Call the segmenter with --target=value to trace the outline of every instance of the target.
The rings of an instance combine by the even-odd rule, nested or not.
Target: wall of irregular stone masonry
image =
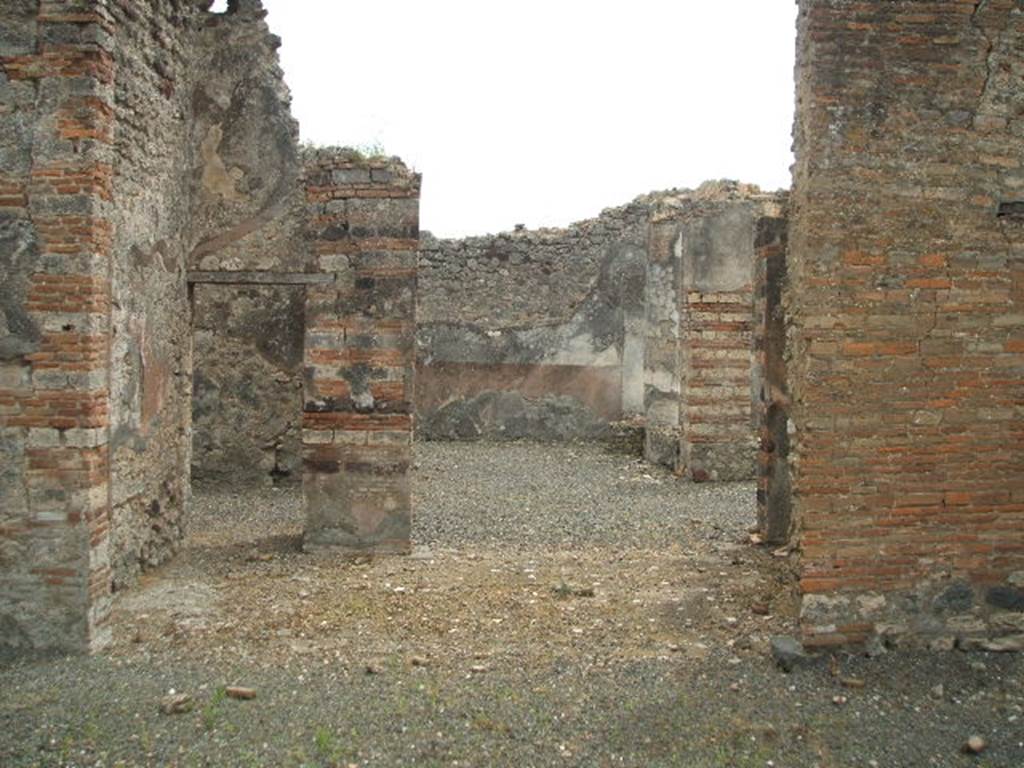
[[[320,284],[310,284],[306,291],[306,329],[304,350],[303,485],[307,516],[304,546],[308,552],[329,548],[360,552],[408,552],[411,548],[411,499],[410,476],[413,422],[417,252],[419,244],[419,210],[420,178],[396,159],[368,159],[347,150],[317,150],[306,155],[304,181],[311,237]]]
[[[245,466],[281,473],[296,471],[297,459],[277,461],[278,449],[297,445],[299,417],[298,376],[282,381],[282,366],[293,365],[300,353],[287,347],[301,337],[301,313],[267,324],[258,343],[240,324],[268,314],[245,312],[253,293],[284,297],[285,288],[221,285],[196,287],[189,298],[186,273],[197,271],[301,271],[305,256],[297,133],[276,53],[279,42],[269,31],[260,2],[238,2],[225,14],[196,12],[195,3],[115,3],[111,5],[117,36],[117,144],[114,221],[114,302],[111,368],[113,405],[112,476],[114,584],[118,588],[129,584],[142,568],[158,564],[172,554],[181,537],[193,447],[189,430],[193,400],[201,420],[219,408],[218,421],[228,427],[215,435],[201,428],[197,445],[211,461],[210,472],[230,472],[243,479]],[[224,365],[226,357],[252,354],[248,382]],[[208,325],[196,334],[194,362],[191,313],[202,323],[215,316],[227,320],[214,339]],[[241,316],[230,316],[216,297],[236,293]],[[271,418],[257,412],[261,403],[273,402]],[[253,408],[236,407],[239,398],[250,398]],[[302,307],[294,295],[284,309]],[[245,460],[232,468],[228,462],[240,456]]]
[[[697,481],[750,479],[754,472],[761,375],[753,353],[755,250],[756,233],[760,220],[782,216],[786,195],[759,192],[758,188],[715,181],[690,194],[663,197],[651,214],[647,289],[646,390],[645,456]]]
[[[140,3],[121,0],[107,4],[116,36],[113,126],[113,196],[109,219],[112,227],[112,303],[110,352],[111,424],[111,556],[115,589],[123,588],[134,580],[142,568],[157,565],[173,553],[183,533],[185,507],[189,492],[187,432],[191,405],[190,368],[190,326],[185,269],[189,240],[191,198],[187,174],[188,122],[192,113],[190,97],[193,8],[184,3]]]
[[[302,352],[303,348],[305,288],[301,286],[196,284],[193,295],[194,344],[192,474],[193,482],[240,484],[288,484],[301,481]]]
[[[420,321],[417,329],[419,434],[429,439],[524,438],[556,440],[615,436],[615,423],[630,419],[646,423],[646,456],[700,479],[746,479],[753,476],[755,451],[752,367],[754,224],[757,217],[775,212],[783,198],[730,182],[709,183],[699,190],[653,193],[564,230],[521,231],[461,240],[423,239],[420,257]]]
[[[794,449],[794,511],[801,531],[804,636],[809,645],[860,642],[877,635],[934,647],[1024,648],[1024,332],[1024,135],[1024,8],[1015,0],[937,0],[927,3],[852,3],[835,0],[801,0],[799,20],[797,158],[790,224],[788,374],[797,439]]]
[[[525,438],[548,440],[608,437],[613,432],[609,424],[643,413],[643,326],[647,222],[651,200],[643,198],[566,229],[522,231],[456,240],[422,239],[419,264],[418,381],[417,392],[418,434],[426,439]]]

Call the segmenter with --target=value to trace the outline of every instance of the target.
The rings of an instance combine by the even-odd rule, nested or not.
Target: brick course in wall
[[[794,510],[801,533],[804,635],[811,646],[862,642],[877,634],[896,642],[906,639],[938,647],[1024,648],[1024,227],[1012,207],[1024,198],[1024,56],[1024,8],[1015,0],[937,0],[928,3],[801,0],[799,26],[795,181],[792,202],[787,316],[789,324],[789,380],[797,438],[794,458]]]

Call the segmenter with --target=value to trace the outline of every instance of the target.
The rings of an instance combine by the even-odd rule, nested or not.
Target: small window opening
[[[229,0],[215,0],[209,10],[213,13],[220,14],[228,13],[229,7]]]

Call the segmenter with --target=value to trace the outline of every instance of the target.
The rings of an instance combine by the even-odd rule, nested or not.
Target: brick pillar
[[[0,118],[6,152],[0,178],[0,316],[5,322],[0,328],[0,655],[96,649],[107,641],[111,583],[109,560],[109,361],[111,228],[106,213],[112,197],[113,86],[112,25],[102,2],[46,0],[28,14],[21,6],[0,10],[0,24],[5,31],[0,49],[0,90],[9,109]]]
[[[314,250],[320,272],[334,276],[334,283],[308,287],[306,310],[303,486],[307,512],[306,550],[332,548],[351,553],[404,553],[410,550],[411,499],[409,470],[411,465],[418,216],[420,179],[397,160],[368,161],[348,151],[320,150],[307,157],[305,181]]]
[[[786,275],[786,246],[787,224],[783,218],[762,218],[757,221],[755,240],[756,275],[755,282],[755,352],[761,375],[759,391],[759,413],[760,445],[758,457],[758,488],[757,493],[758,525],[764,541],[775,544],[787,542],[792,534],[791,485],[789,471],[789,395],[786,374],[785,345],[785,316],[782,298]]]

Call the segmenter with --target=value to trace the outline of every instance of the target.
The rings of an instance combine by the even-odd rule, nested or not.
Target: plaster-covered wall
[[[421,245],[419,272],[420,306],[417,331],[418,361],[417,409],[419,436],[430,439],[517,438],[554,439],[609,437],[611,423],[643,413],[642,332],[646,263],[646,225],[651,200],[642,197],[630,205],[605,211],[599,218],[578,223],[565,230],[516,231],[495,236],[443,241],[426,236]]]
[[[279,41],[270,33],[260,2],[234,2],[229,13],[213,14],[186,2],[140,4],[126,1],[111,5],[118,31],[117,132],[114,190],[113,329],[111,338],[113,559],[115,587],[128,584],[140,570],[168,558],[182,536],[192,450],[193,368],[199,387],[194,407],[201,418],[216,411],[224,430],[197,443],[203,453],[226,458],[210,471],[223,471],[236,451],[258,450],[252,466],[282,473],[295,472],[294,462],[277,465],[274,445],[297,445],[298,412],[297,379],[280,380],[282,367],[296,364],[295,339],[301,337],[301,301],[273,289],[243,289],[238,294],[238,313],[226,312],[223,294],[234,289],[202,286],[189,298],[187,270],[287,269],[303,259],[303,215],[296,127],[276,54]],[[247,323],[267,318],[271,307],[252,308],[253,295],[261,292],[284,310],[284,322],[272,325],[272,338],[255,339]],[[291,395],[289,418],[244,432],[238,425],[255,427],[262,403],[285,403]],[[232,355],[246,363],[258,385],[223,365]],[[193,311],[200,324],[193,361]],[[240,410],[235,404],[248,398],[251,408]]]
[[[697,481],[750,479],[754,476],[761,370],[753,349],[754,315],[755,237],[759,220],[782,215],[786,197],[784,193],[764,193],[755,187],[729,182],[710,182],[693,192],[662,198],[652,212],[649,231],[645,365],[646,422],[644,452],[648,460],[665,465]]]

